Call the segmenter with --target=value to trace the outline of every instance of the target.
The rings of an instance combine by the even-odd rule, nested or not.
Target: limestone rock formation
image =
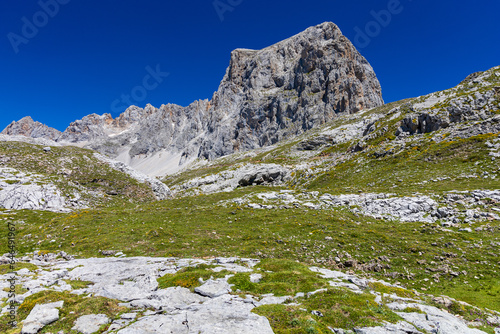
[[[0,208],[19,210],[25,209],[36,210],[63,211],[68,211],[68,209],[73,204],[77,207],[83,207],[82,203],[71,203],[62,195],[60,190],[53,184],[40,175],[27,174],[15,169],[0,167]]]
[[[86,334],[91,334],[99,331],[100,327],[110,322],[109,318],[103,314],[93,314],[89,315],[84,315],[80,317],[76,320],[75,325],[72,329],[79,333]]]
[[[262,164],[258,165],[246,164],[236,169],[225,171],[205,177],[194,178],[180,185],[177,190],[195,190],[195,193],[199,192],[204,193],[211,193],[223,191],[231,191],[239,187],[243,187],[253,185],[277,185],[282,183],[288,179],[290,175],[290,171],[285,167],[275,164]]]
[[[102,115],[93,114],[86,116],[80,120],[77,120],[71,123],[58,139],[58,141],[75,143],[76,142],[92,142],[98,139],[113,137],[129,129],[140,121],[146,118],[158,110],[149,104],[144,109],[134,106],[130,107],[114,120],[111,115],[107,113]]]
[[[33,138],[43,138],[55,140],[61,135],[61,132],[55,129],[43,124],[39,122],[35,122],[30,116],[26,116],[20,120],[16,122],[16,121],[13,122],[4,129],[0,134],[7,135],[20,135]]]
[[[228,154],[238,150],[246,150],[275,143],[284,138],[301,133],[334,118],[338,114],[355,112],[383,104],[380,85],[369,63],[360,55],[349,41],[333,23],[325,23],[308,29],[302,33],[259,51],[243,49],[232,51],[230,64],[218,90],[214,95],[211,104],[214,111],[210,115],[208,130],[210,140],[206,140],[199,153],[203,157],[212,158]],[[230,125],[225,127],[220,127],[220,123]]]

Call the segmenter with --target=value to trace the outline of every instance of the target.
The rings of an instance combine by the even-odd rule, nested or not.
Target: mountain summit
[[[236,152],[241,152],[274,144],[283,139],[300,134],[343,114],[351,114],[361,110],[382,105],[381,87],[372,68],[335,24],[328,22],[310,28],[290,38],[261,50],[236,49],[232,52],[229,66],[219,88],[210,100],[197,101],[186,107],[171,104],[163,105],[158,109],[148,104],[144,109],[132,106],[116,119],[107,114],[101,116],[93,114],[74,122],[56,139],[50,131],[48,138],[89,147],[152,175],[161,175],[176,171],[182,166],[199,158],[210,160]],[[16,127],[14,122],[8,134],[21,134],[30,136],[30,131],[13,132]]]
[[[16,122],[15,121],[10,124],[3,130],[1,134],[8,135],[20,135],[33,138],[44,138],[48,139],[55,140],[61,136],[61,132],[55,129],[49,127],[39,122],[35,122],[30,116],[27,116]]]

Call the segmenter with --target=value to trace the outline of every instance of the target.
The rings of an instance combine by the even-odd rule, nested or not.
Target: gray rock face
[[[21,210],[23,209],[38,210],[61,211],[67,211],[65,199],[55,186],[45,185],[42,186],[30,184],[31,185],[22,185],[12,186],[7,189],[2,189],[0,192],[0,207],[7,209]]]
[[[207,135],[215,134],[219,140],[206,140],[200,151],[201,156],[209,159],[232,153],[238,150],[243,151],[275,143],[286,137],[301,133],[334,118],[338,114],[346,114],[381,105],[382,101],[380,85],[371,67],[368,63],[333,23],[323,23],[281,42],[259,51],[243,49],[232,51],[230,64],[218,90],[213,97],[211,103],[215,112],[210,115]],[[225,121],[224,127],[220,128],[221,121]]]
[[[16,122],[16,120],[6,127],[1,133],[5,135],[20,135],[28,137],[37,138],[43,138],[55,140],[61,135],[61,132],[53,128],[51,128],[39,122],[35,122],[29,115]]]
[[[79,120],[72,122],[68,127],[63,133],[59,139],[70,142],[84,142],[94,140],[108,135],[106,130],[113,120],[110,114],[96,115],[98,114],[91,114]]]
[[[383,327],[369,327],[365,328],[355,329],[355,334],[422,334],[422,332],[417,330],[414,326],[404,321],[401,321],[395,324],[388,324]]]
[[[424,221],[432,222],[434,219],[425,216],[437,209],[437,203],[432,199],[427,196],[411,197],[390,197],[386,194],[374,194],[350,195],[350,194],[335,196],[325,194],[320,199],[330,205],[336,206],[347,205],[351,206],[355,205],[361,207],[361,213],[378,218],[387,217],[396,217],[405,222]]]
[[[172,190],[193,190],[205,193],[211,193],[223,191],[230,191],[235,189],[238,187],[243,187],[252,185],[269,184],[277,185],[287,180],[290,175],[290,171],[285,167],[275,164],[262,164],[260,165],[246,164],[234,170],[225,171],[205,177],[194,178],[187,182]]]
[[[38,210],[61,211],[67,211],[68,205],[65,198],[57,187],[48,182],[44,182],[45,184],[40,185],[35,182],[43,181],[43,177],[39,175],[28,175],[15,169],[9,168],[0,168],[0,208],[19,210],[25,209]]]
[[[211,100],[197,101],[186,107],[171,104],[163,105],[158,109],[148,104],[144,109],[132,106],[115,120],[108,113],[101,116],[93,114],[72,123],[60,136],[50,134],[60,142],[79,143],[130,165],[151,175],[158,175],[176,171],[180,166],[199,158],[212,159],[233,153],[271,145],[284,138],[296,135],[341,115],[355,113],[361,110],[382,105],[381,88],[372,68],[334,23],[324,23],[310,28],[295,36],[261,50],[236,49],[232,52],[229,66],[217,92],[213,96]],[[32,136],[31,131],[10,131],[9,134],[21,134]],[[152,163],[163,166],[154,171],[148,170]]]
[[[114,120],[110,114],[105,114],[101,115],[93,114],[86,116],[80,120],[77,120],[71,123],[58,139],[59,141],[74,142],[88,142],[118,134],[129,129],[145,118],[158,111],[153,106],[147,105],[144,109],[134,106],[130,107],[118,117]]]
[[[195,287],[195,292],[201,295],[206,297],[213,298],[221,296],[230,292],[231,288],[226,279],[218,279],[214,280],[208,279],[204,284],[199,287]]]
[[[224,333],[231,334],[235,333],[248,334],[258,333],[267,334],[273,333],[272,329],[267,319],[250,312],[254,307],[251,303],[244,302],[241,298],[235,296],[225,295],[214,299],[211,299],[202,304],[192,304],[186,309],[172,314],[148,316],[140,319],[128,327],[118,331],[119,334],[160,333],[194,333],[219,334]]]
[[[432,306],[416,304],[408,304],[417,307],[425,313],[417,313],[397,312],[397,314],[407,321],[413,324],[417,327],[432,333],[453,334],[480,334],[485,332],[477,329],[469,328],[465,322],[449,313]],[[396,309],[401,308],[401,304],[394,303],[394,304],[387,305],[391,308]]]
[[[380,219],[398,219],[403,222],[433,222],[437,220],[438,207],[438,203],[428,196],[398,197],[394,194],[376,193],[332,195],[327,193],[320,196],[318,192],[306,192],[296,193],[290,190],[283,190],[279,192],[266,192],[258,193],[255,197],[272,205],[263,205],[252,203],[253,197],[237,198],[231,201],[241,204],[246,203],[251,207],[260,209],[271,208],[281,205],[287,205],[302,206],[306,208],[315,210],[341,206],[352,207],[351,211],[354,213],[359,213]],[[496,192],[486,192],[489,194],[496,194]],[[440,212],[444,212],[444,209],[440,209]],[[476,192],[482,194],[482,191]]]
[[[334,143],[333,139],[329,136],[318,136],[318,137],[303,141],[298,144],[297,145],[297,150],[302,151],[312,151],[324,146],[333,145]]]
[[[500,128],[500,119],[495,114],[499,111],[498,100],[498,88],[491,83],[497,80],[499,67],[496,67],[488,71],[472,74],[456,87],[445,91],[431,94],[425,97],[422,102],[405,104],[399,110],[409,114],[401,120],[395,135],[408,134],[430,133],[442,129],[459,126],[459,136],[463,138],[490,132],[498,132]]]
[[[426,110],[422,112],[413,109],[414,113],[405,117],[400,123],[400,126],[395,135],[403,133],[412,134],[433,132],[443,128],[447,128],[457,123],[476,121],[484,121],[491,116],[485,111],[494,111],[499,109],[494,102],[498,100],[493,89],[482,93],[477,93],[471,98],[470,96],[453,98],[448,102],[450,106],[446,107],[438,108],[434,110]]]
[[[47,304],[37,304],[32,310],[28,316],[24,321],[23,326],[21,333],[24,334],[35,334],[45,326],[58,320],[59,318],[59,312],[58,308],[63,308],[63,301]]]
[[[86,334],[91,334],[97,332],[101,326],[109,323],[110,319],[106,315],[102,314],[92,314],[90,315],[85,315],[80,317],[75,321],[75,325],[72,329],[79,333]]]

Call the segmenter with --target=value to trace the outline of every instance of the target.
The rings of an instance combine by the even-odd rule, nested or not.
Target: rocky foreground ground
[[[273,333],[268,319],[251,312],[256,307],[275,304],[301,305],[302,297],[326,293],[326,288],[313,291],[303,291],[291,296],[257,295],[243,294],[228,283],[228,279],[237,273],[249,273],[252,283],[259,284],[263,273],[255,268],[260,260],[240,258],[190,259],[136,257],[128,258],[119,253],[107,258],[74,259],[63,252],[59,254],[37,254],[21,259],[32,264],[31,270],[26,268],[16,271],[18,282],[28,291],[14,299],[21,304],[30,296],[43,291],[59,291],[93,298],[99,296],[119,301],[119,306],[126,308],[113,316],[97,313],[93,314],[90,310],[79,316],[74,322],[71,332],[88,334],[97,332],[127,334],[161,333]],[[429,299],[429,296],[412,292],[410,298],[401,296],[406,294],[397,293],[405,290],[385,282],[372,279],[366,279],[352,274],[315,267],[309,267],[312,271],[327,279],[331,289],[335,291],[347,290],[356,294],[368,293],[374,295],[377,304],[386,306],[400,316],[401,320],[395,323],[383,323],[378,327],[355,328],[354,331],[337,328],[329,328],[332,333],[360,333],[367,334],[390,333],[405,333],[409,334],[426,333],[457,334],[464,333],[486,333],[478,329],[470,328],[471,323],[438,307],[453,303],[452,299],[445,297]],[[226,270],[233,273],[222,278],[201,280],[201,285],[192,290],[182,287],[160,288],[157,279],[167,274],[174,274],[187,267],[201,265],[215,265],[211,269],[214,274]],[[36,334],[46,326],[62,321],[60,314],[65,306],[64,300],[56,300],[49,303],[37,303],[22,324],[22,334]],[[310,314],[311,322],[324,316],[318,310],[303,309]],[[0,287],[7,288],[12,274],[0,275]],[[488,323],[500,325],[500,314],[492,312],[488,319]],[[378,285],[396,293],[377,292],[373,287]],[[74,287],[69,282],[82,281],[89,285]],[[7,298],[7,292],[0,291],[0,298]],[[68,333],[61,329],[57,334]],[[1,313],[9,311],[6,306]],[[499,327],[495,333],[500,333]]]

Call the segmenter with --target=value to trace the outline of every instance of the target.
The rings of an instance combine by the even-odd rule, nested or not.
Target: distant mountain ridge
[[[57,130],[39,122],[35,122],[29,115],[16,122],[16,120],[10,124],[3,130],[1,134],[8,135],[22,135],[27,137],[36,138],[42,138],[56,140],[63,134],[58,130]]]
[[[24,120],[10,124],[1,134],[37,136],[91,148],[152,175],[162,175],[176,171],[182,166],[199,158],[210,160],[236,152],[241,152],[274,144],[283,139],[299,134],[344,114],[351,114],[364,109],[376,107],[383,104],[380,84],[372,68],[335,24],[328,22],[310,28],[299,34],[261,50],[236,49],[231,54],[230,64],[218,90],[210,100],[197,101],[186,107],[171,104],[163,105],[159,108],[148,105],[144,108],[132,106],[114,120],[110,114],[98,115],[92,114],[74,122],[62,133],[41,124]]]

